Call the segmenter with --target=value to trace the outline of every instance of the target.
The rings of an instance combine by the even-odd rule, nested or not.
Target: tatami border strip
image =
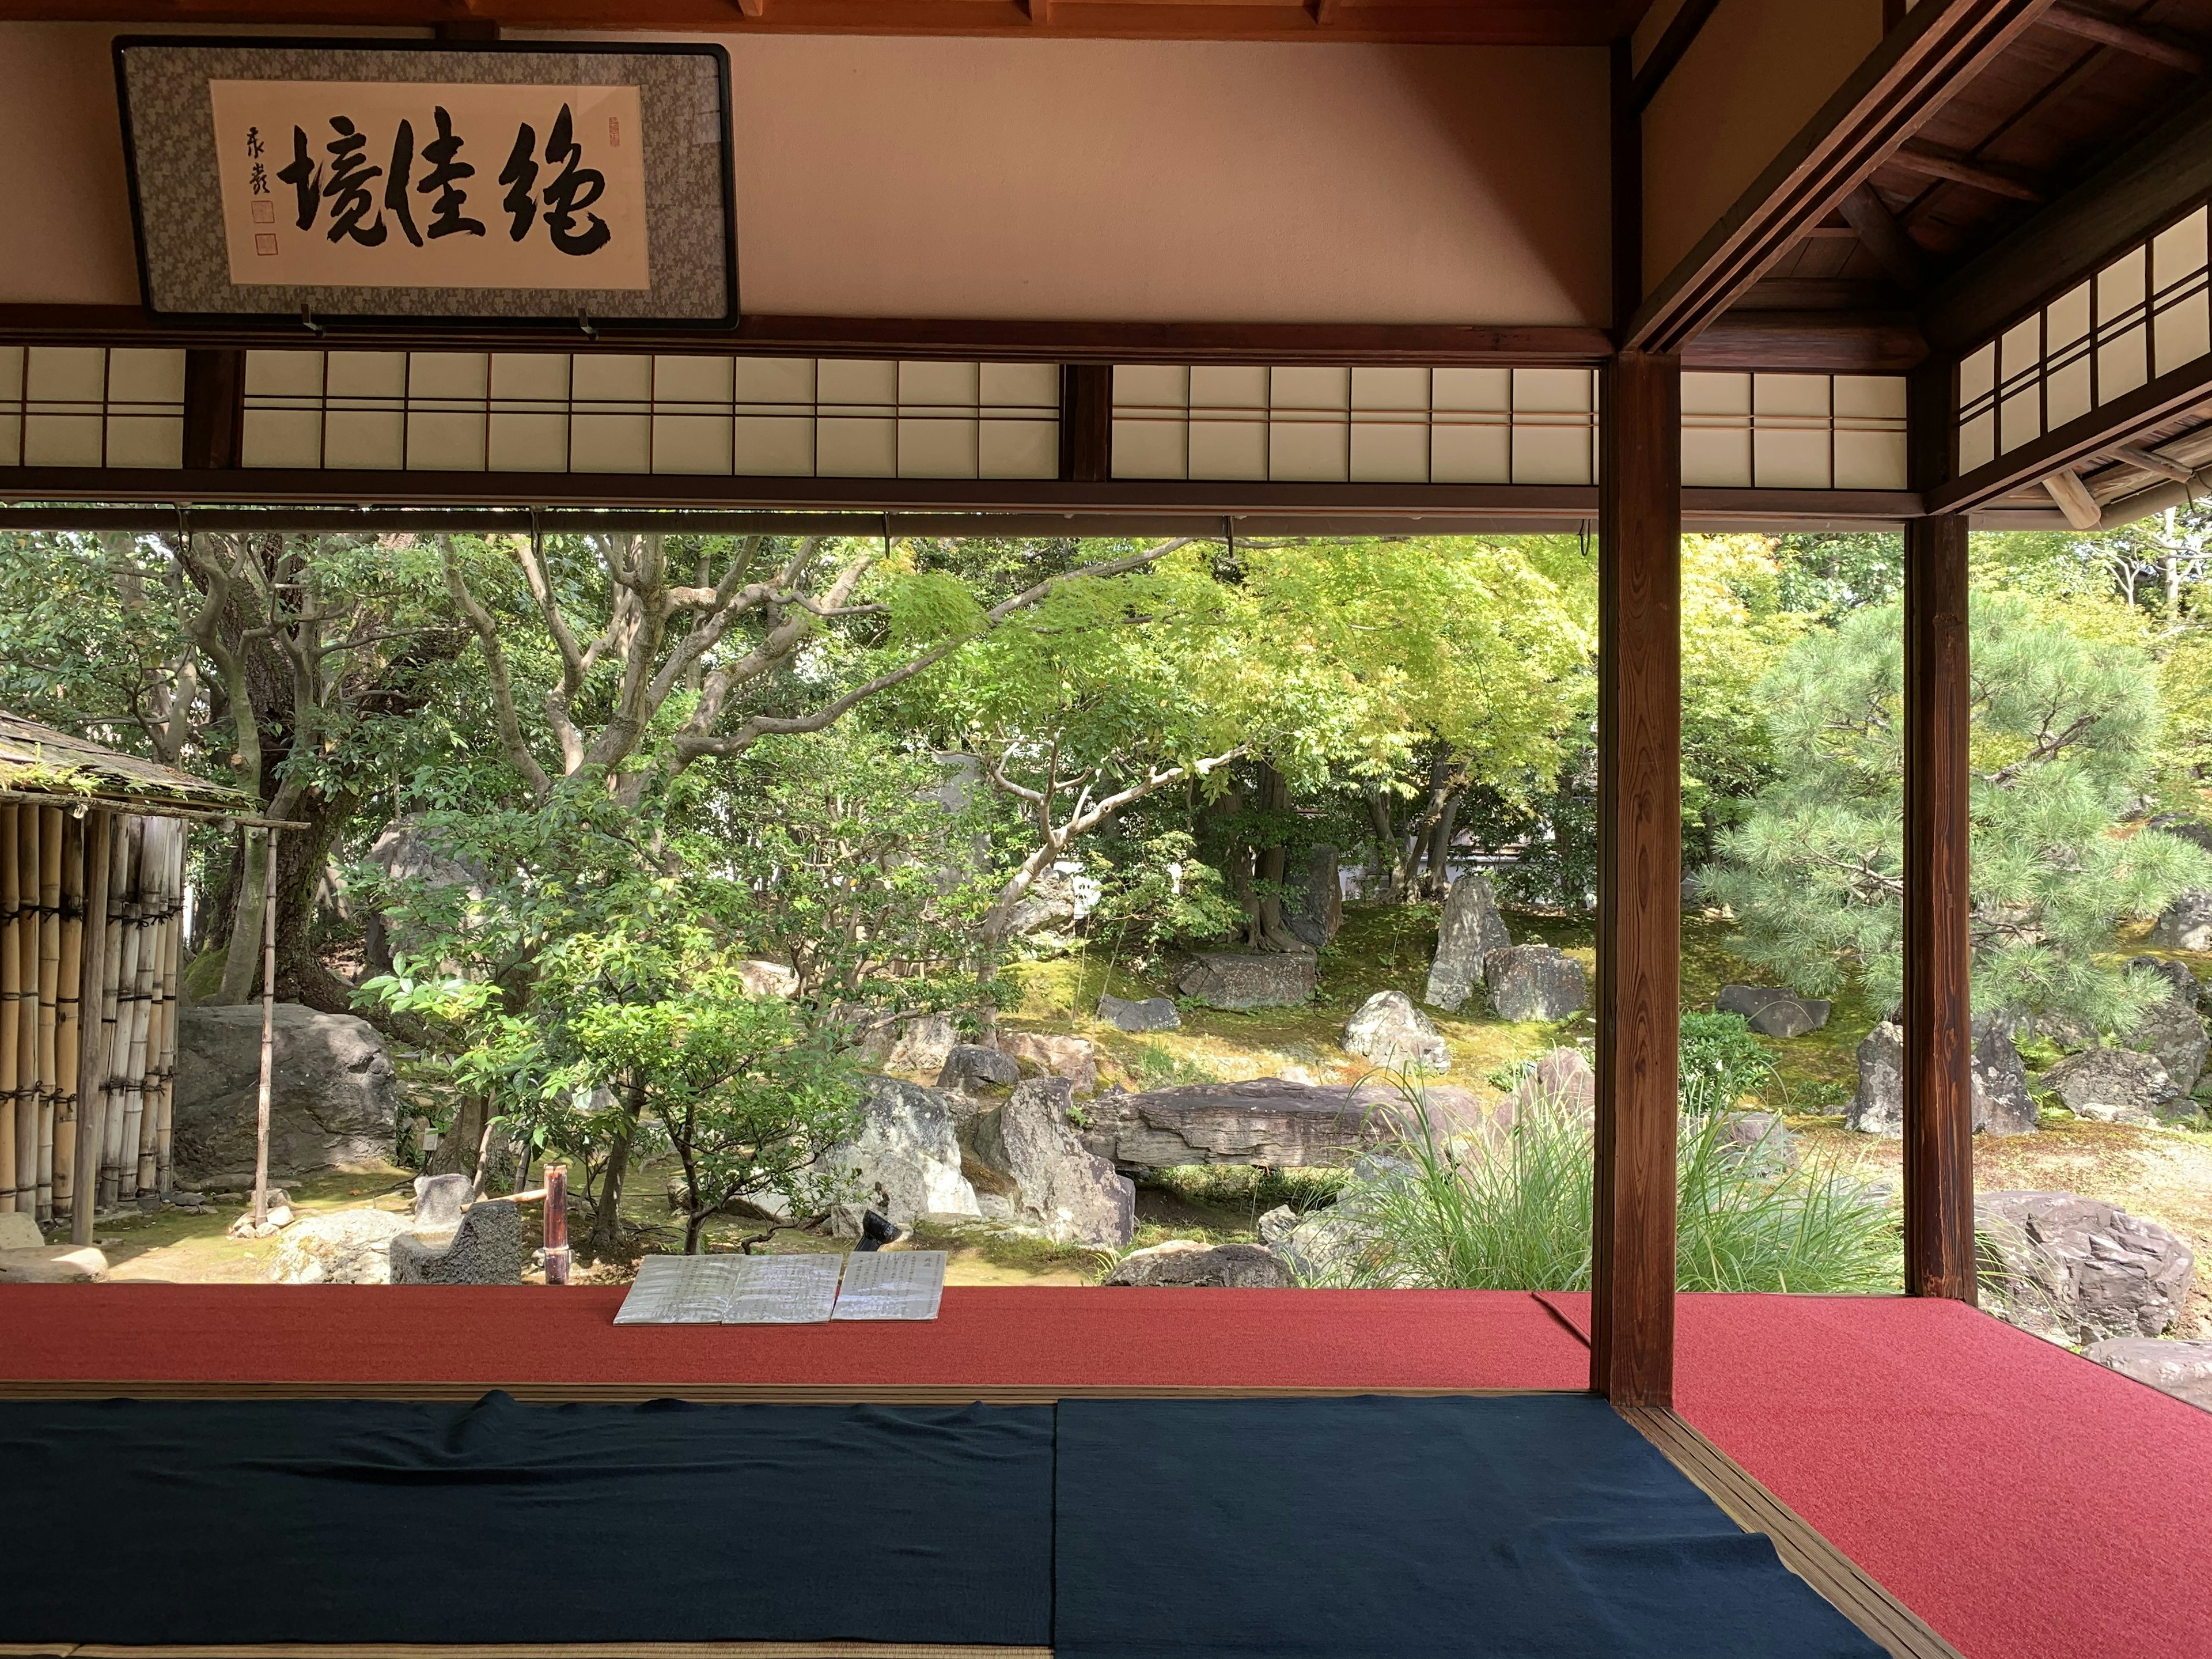
[[[1048,1647],[904,1644],[859,1643],[729,1642],[488,1644],[286,1644],[172,1646],[53,1644],[0,1644],[0,1656],[7,1659],[517,1659],[518,1655],[545,1659],[1053,1659]]]
[[[1964,1659],[1956,1649],[1678,1413],[1662,1407],[1620,1407],[1615,1409],[1742,1528],[1769,1536],[1784,1565],[1819,1592],[1894,1659]]]
[[[1072,1385],[629,1383],[157,1380],[0,1380],[0,1400],[395,1400],[441,1402],[472,1401],[496,1391],[528,1403],[635,1403],[666,1399],[708,1404],[744,1403],[925,1405],[963,1404],[1034,1405],[1076,1399],[1203,1399],[1492,1396],[1582,1394],[1587,1390],[1438,1387]]]

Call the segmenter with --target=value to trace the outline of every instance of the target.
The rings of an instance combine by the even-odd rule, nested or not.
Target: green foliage
[[[1696,1090],[1698,1098],[1717,1110],[1732,1107],[1747,1096],[1759,1096],[1779,1083],[1772,1055],[1741,1015],[1731,1012],[1688,1011],[1680,1015],[1679,1066],[1686,1093]]]
[[[1100,884],[1100,895],[1091,908],[1096,928],[1111,930],[1117,945],[1127,941],[1148,954],[1180,940],[1207,940],[1228,933],[1242,921],[1242,911],[1227,893],[1219,871],[1197,858],[1195,838],[1182,830],[1162,830],[1149,835],[1115,839],[1103,845],[1086,864],[1086,870]]]
[[[2117,641],[2084,639],[2062,617],[2018,594],[1981,594],[1972,608],[1972,885],[1976,1006],[1985,1008],[2063,1011],[2106,1029],[2128,1023],[2141,1008],[2142,994],[2096,962],[2119,918],[2152,915],[2182,887],[2212,884],[2212,860],[2185,841],[2127,823],[2157,764],[2160,720],[2154,673],[2143,653]],[[1902,988],[1901,616],[1896,605],[1851,614],[1833,631],[1810,635],[1783,659],[1764,684],[1780,774],[1721,844],[1722,861],[1705,873],[1706,896],[1731,908],[1742,930],[1735,951],[1808,993],[1826,994],[1861,974],[1878,1006],[1893,1006]]]
[[[1589,1287],[1595,1156],[1592,1128],[1569,1113],[1543,1109],[1522,1114],[1503,1137],[1440,1138],[1415,1093],[1410,1097],[1420,1129],[1406,1147],[1413,1173],[1373,1187],[1370,1243],[1347,1282],[1443,1288],[1583,1291]],[[1728,1137],[1726,1118],[1687,1092],[1678,1145],[1678,1288],[1686,1291],[1757,1291],[1824,1293],[1893,1291],[1899,1277],[1893,1218],[1855,1183],[1811,1161],[1790,1172],[1771,1176]]]

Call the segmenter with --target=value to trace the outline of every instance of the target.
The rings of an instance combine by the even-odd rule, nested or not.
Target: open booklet
[[[615,1323],[815,1323],[839,1320],[930,1320],[938,1316],[946,1257],[939,1251],[855,1252],[846,1257],[827,1253],[787,1255],[647,1256],[615,1319]]]

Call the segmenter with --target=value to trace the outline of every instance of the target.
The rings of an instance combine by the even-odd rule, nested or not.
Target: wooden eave
[[[40,799],[58,806],[99,806],[152,816],[250,813],[256,805],[239,790],[206,781],[177,769],[125,753],[0,710],[0,795],[15,799]]]

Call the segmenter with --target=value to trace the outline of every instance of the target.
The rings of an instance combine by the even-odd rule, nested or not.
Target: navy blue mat
[[[1765,1537],[1745,1534],[1604,1401],[1578,1396],[1061,1402],[1058,1419],[1055,1659],[1884,1659],[1881,1650],[1782,1564]]]
[[[472,1405],[336,1401],[5,1402],[0,1409],[0,1642],[167,1644],[274,1643],[576,1643],[744,1639],[1043,1645],[1050,1641],[1053,1414],[1050,1407],[922,1408],[686,1404],[527,1406],[495,1393]]]

